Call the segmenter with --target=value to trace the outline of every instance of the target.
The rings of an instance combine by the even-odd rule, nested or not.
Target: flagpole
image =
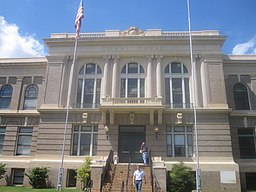
[[[199,157],[198,142],[198,138],[197,119],[197,113],[196,109],[197,105],[196,94],[197,96],[196,89],[196,66],[193,58],[193,54],[192,37],[191,26],[190,7],[190,0],[187,0],[187,7],[188,21],[189,39],[190,53],[190,57],[192,72],[193,90],[192,88],[193,101],[194,105],[193,106],[194,122],[195,138],[196,156],[196,190],[197,192],[201,192],[201,173],[199,163]]]
[[[67,101],[66,106],[67,110],[66,111],[65,125],[63,138],[62,153],[61,160],[61,164],[59,170],[58,177],[57,190],[60,191],[62,190],[62,186],[63,180],[64,170],[63,166],[64,162],[65,146],[66,142],[67,128],[69,116],[70,103],[71,93],[72,83],[74,70],[74,66],[76,57],[77,48],[78,40],[80,36],[79,33],[80,33],[81,25],[81,21],[83,17],[84,19],[83,0],[80,0],[80,4],[78,9],[75,21],[74,26],[76,30],[75,44],[74,49],[73,57],[73,61],[71,65],[69,78],[68,93]]]
[[[74,50],[73,57],[73,61],[70,70],[69,81],[68,90],[68,94],[66,106],[67,110],[66,111],[65,126],[64,131],[63,142],[62,149],[61,164],[59,169],[58,178],[57,190],[60,191],[62,190],[62,184],[64,172],[63,164],[64,166],[64,160],[65,146],[66,142],[67,128],[69,115],[70,103],[71,92],[73,76],[74,66],[76,57],[76,53],[77,49],[78,38],[76,37]]]

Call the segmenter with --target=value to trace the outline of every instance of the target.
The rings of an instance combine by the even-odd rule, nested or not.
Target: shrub
[[[0,163],[0,179],[4,177],[3,176],[6,172],[6,164]]]
[[[82,166],[80,166],[82,167],[76,170],[77,174],[77,177],[82,184],[83,184],[82,189],[82,190],[86,190],[85,188],[89,186],[87,186],[89,181],[90,181],[90,176],[91,170],[90,166],[92,163],[91,164],[91,159],[90,157],[86,157],[86,158]]]
[[[48,179],[48,175],[49,169],[46,167],[36,167],[29,171],[29,173],[25,173],[25,175],[29,178],[29,182],[32,187],[37,189],[40,188],[46,188],[46,180]]]
[[[182,163],[180,163],[174,165],[169,173],[168,185],[168,192],[191,192],[195,187],[195,177],[193,173],[191,168],[187,167]]]

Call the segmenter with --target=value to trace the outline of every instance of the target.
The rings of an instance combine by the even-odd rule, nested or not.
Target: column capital
[[[162,58],[163,58],[163,55],[156,55],[157,62],[161,62]]]
[[[111,59],[111,55],[105,55],[104,57],[103,55],[103,59],[106,63],[107,62]]]
[[[146,58],[147,59],[150,61],[152,61],[152,58],[153,60],[155,56],[153,55],[147,55]]]
[[[112,55],[111,57],[114,59],[119,59],[121,57],[118,55]]]
[[[120,56],[118,55],[113,55],[112,58],[114,61],[114,63],[117,63],[119,60]]]

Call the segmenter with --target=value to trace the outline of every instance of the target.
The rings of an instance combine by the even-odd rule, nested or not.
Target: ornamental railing
[[[80,33],[80,37],[83,38],[107,38],[124,37],[128,36],[129,37],[138,37],[142,38],[145,37],[145,38],[153,36],[175,37],[189,37],[189,32],[187,31],[163,31],[159,29],[157,30],[147,30],[142,34],[128,35],[124,35],[122,31],[116,30],[108,30],[104,32],[84,33]],[[220,36],[219,31],[213,30],[205,30],[201,31],[192,31],[192,36]],[[52,35],[51,33],[51,38],[75,38],[77,34],[73,33],[53,33]]]

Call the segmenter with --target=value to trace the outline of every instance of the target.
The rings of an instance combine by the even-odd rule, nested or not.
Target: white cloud
[[[252,54],[256,54],[256,34],[253,38],[248,41],[244,43],[238,44],[233,48],[232,53],[232,54],[237,55]]]
[[[0,58],[24,57],[44,56],[44,46],[37,40],[36,40],[33,36],[29,35],[22,36],[19,32],[19,27],[15,24],[8,24],[4,17],[0,16]]]

